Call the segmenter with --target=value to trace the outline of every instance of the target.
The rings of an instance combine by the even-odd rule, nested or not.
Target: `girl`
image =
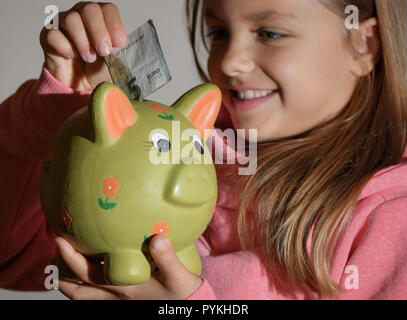
[[[216,299],[407,299],[407,167],[406,138],[407,114],[405,1],[401,0],[204,0],[187,2],[192,43],[202,76],[205,72],[198,50],[201,37],[209,51],[208,76],[223,92],[223,109],[216,124],[217,128],[258,129],[258,168],[252,176],[237,176],[237,166],[217,165],[219,194],[215,215],[209,227],[197,243],[203,262],[202,279],[189,273],[178,260],[166,237],[156,236],[151,243],[151,253],[161,272],[145,284],[128,287],[114,287],[103,283],[100,267],[91,263],[78,253],[62,238],[57,238],[56,243],[62,258],[80,281],[60,279],[60,290],[70,298],[81,299]],[[41,212],[38,197],[39,173],[46,147],[55,131],[67,117],[87,102],[90,90],[109,77],[100,57],[109,53],[112,46],[120,47],[126,41],[116,6],[81,3],[61,16],[63,31],[44,31],[41,37],[45,55],[44,70],[39,80],[26,83],[1,106],[1,162],[11,168],[2,174],[2,191],[10,201],[2,211],[0,262],[1,266],[0,283],[7,288],[37,289],[43,278],[44,267],[55,254],[54,235],[49,229]],[[355,5],[359,12],[359,27],[350,30],[345,27],[347,5]],[[212,139],[222,139],[214,130]],[[225,144],[225,152],[235,152]]]

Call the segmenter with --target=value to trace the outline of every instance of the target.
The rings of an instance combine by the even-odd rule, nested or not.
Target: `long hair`
[[[257,172],[251,176],[240,176],[238,187],[241,194],[238,225],[242,248],[257,253],[282,281],[288,280],[298,288],[304,290],[310,289],[324,296],[331,297],[341,292],[341,287],[332,279],[330,263],[339,238],[349,224],[360,194],[373,175],[382,169],[400,163],[406,147],[407,130],[406,37],[406,0],[320,0],[335,12],[345,18],[345,8],[349,5],[357,5],[361,22],[373,16],[378,18],[378,27],[381,44],[381,57],[373,71],[365,77],[360,78],[350,100],[343,110],[334,118],[298,135],[259,145]],[[192,44],[197,64],[203,79],[207,81],[196,47],[202,26],[201,0],[188,0],[186,6]],[[248,207],[254,205],[254,213],[248,213]],[[306,244],[311,235],[310,247]]]

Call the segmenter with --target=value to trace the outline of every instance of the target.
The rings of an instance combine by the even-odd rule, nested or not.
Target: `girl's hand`
[[[123,299],[152,300],[172,300],[185,299],[197,290],[202,283],[202,279],[189,271],[181,262],[176,255],[168,238],[162,235],[158,235],[152,238],[150,245],[150,251],[153,258],[160,271],[152,274],[151,279],[147,282],[139,285],[129,286],[113,286],[105,283],[103,273],[103,266],[99,263],[93,264],[71,246],[69,242],[60,237],[55,240],[62,258],[73,273],[79,278],[74,281],[66,279],[59,279],[59,289],[63,294],[72,299],[84,299],[88,300],[99,299]]]
[[[68,11],[59,13],[59,19],[60,29],[47,30],[45,26],[40,35],[40,42],[44,52],[45,58],[44,66],[50,71],[52,75],[67,86],[77,91],[91,91],[100,83],[104,81],[110,81],[111,77],[102,57],[109,55],[113,47],[121,48],[127,43],[127,37],[121,21],[119,10],[114,4],[108,3],[80,2]]]

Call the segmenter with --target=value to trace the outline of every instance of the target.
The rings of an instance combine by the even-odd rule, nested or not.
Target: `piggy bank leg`
[[[121,250],[112,252],[106,254],[105,259],[105,274],[108,281],[113,285],[117,285],[122,286],[139,284],[148,281],[150,278],[151,271],[150,266],[142,252],[134,250]]]
[[[196,244],[193,244],[177,252],[176,255],[189,271],[193,273],[198,276],[200,276],[202,267],[201,260],[200,256],[195,245]]]

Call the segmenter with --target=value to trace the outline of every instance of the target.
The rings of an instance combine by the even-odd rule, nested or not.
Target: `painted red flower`
[[[160,234],[165,234],[169,232],[171,230],[168,228],[168,224],[165,222],[161,223],[158,223],[154,224],[154,228],[152,232],[153,235]]]
[[[149,108],[158,112],[165,112],[166,114],[167,110],[167,109],[163,107],[161,107],[157,105],[153,104],[152,106],[151,104]]]
[[[112,197],[116,195],[120,187],[121,186],[119,182],[118,183],[114,177],[110,177],[112,178],[105,179],[103,182],[103,194],[104,194],[109,197]]]
[[[62,208],[61,208],[59,212],[60,216],[60,219],[62,223],[68,232],[71,228],[72,224],[72,219],[67,210],[68,209]]]

